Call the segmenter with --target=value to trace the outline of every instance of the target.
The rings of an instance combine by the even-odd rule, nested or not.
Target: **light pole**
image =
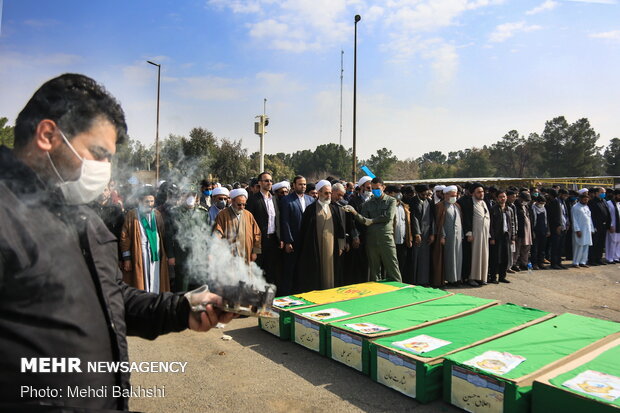
[[[160,79],[161,65],[148,60],[147,63],[155,66],[158,68],[157,89],[157,106],[156,129],[155,149],[156,155],[156,186],[159,182],[159,171],[160,167],[159,150],[159,124],[160,102]]]
[[[264,136],[266,132],[266,127],[269,123],[269,119],[266,114],[266,103],[268,99],[264,98],[263,116],[262,114],[255,117],[259,119],[255,124],[255,134],[260,135],[260,149],[259,168],[261,174],[264,170]]]
[[[356,182],[356,171],[357,167],[356,148],[356,100],[357,78],[357,24],[361,19],[361,15],[355,15],[354,22],[355,29],[354,30],[354,78],[353,101],[353,137],[352,160],[352,182]]]

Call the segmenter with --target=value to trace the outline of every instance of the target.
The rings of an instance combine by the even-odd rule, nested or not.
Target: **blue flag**
[[[377,176],[365,165],[360,168],[365,174],[371,178],[375,178]]]

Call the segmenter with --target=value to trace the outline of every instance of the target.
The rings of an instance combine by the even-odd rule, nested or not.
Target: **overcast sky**
[[[270,119],[266,143],[266,152],[292,152],[339,140],[341,49],[344,53],[343,146],[351,147],[352,138],[353,40],[354,14],[363,16],[358,25],[358,156],[365,158],[383,146],[393,151],[401,160],[434,150],[448,151],[494,143],[512,128],[523,134],[542,131],[545,121],[562,114],[571,122],[586,116],[601,135],[600,144],[606,146],[611,138],[620,136],[620,5],[617,0],[280,0],[151,0],[147,1],[105,0],[0,0],[0,116],[8,117],[11,124],[34,90],[45,80],[65,72],[85,73],[104,84],[121,102],[126,112],[130,136],[147,144],[154,142],[155,131],[157,68],[146,63],[147,58],[162,64],[160,137],[172,134],[187,135],[191,127],[202,126],[220,137],[240,139],[250,151],[258,150],[258,139],[253,133],[254,116],[262,113],[264,97]]]

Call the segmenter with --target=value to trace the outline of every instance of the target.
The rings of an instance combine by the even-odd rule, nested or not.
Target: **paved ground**
[[[129,340],[131,361],[188,361],[186,374],[136,374],[131,377],[133,386],[165,386],[166,396],[162,398],[131,399],[130,409],[151,412],[215,412],[407,412],[428,413],[461,411],[440,401],[424,405],[372,381],[362,374],[290,342],[284,342],[258,328],[255,318],[234,320],[224,331],[234,339],[230,341],[222,341],[222,331],[214,330],[203,334],[188,332],[164,336],[152,342],[133,338]],[[600,267],[562,271],[540,271],[510,275],[511,284],[490,285],[480,288],[457,288],[452,291],[524,305],[558,313],[568,312],[620,322],[620,265],[609,265]]]

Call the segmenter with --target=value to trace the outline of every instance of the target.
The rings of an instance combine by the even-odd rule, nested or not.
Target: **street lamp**
[[[357,78],[357,24],[361,19],[361,15],[355,15],[354,20],[354,78],[353,101],[353,137],[352,160],[352,181],[356,183],[356,171],[357,167],[356,148],[356,100]]]
[[[155,144],[156,160],[156,186],[159,182],[159,171],[160,167],[159,150],[159,123],[160,101],[160,79],[161,65],[149,60],[146,62],[152,65],[157,66],[158,70],[157,99],[156,136]]]

